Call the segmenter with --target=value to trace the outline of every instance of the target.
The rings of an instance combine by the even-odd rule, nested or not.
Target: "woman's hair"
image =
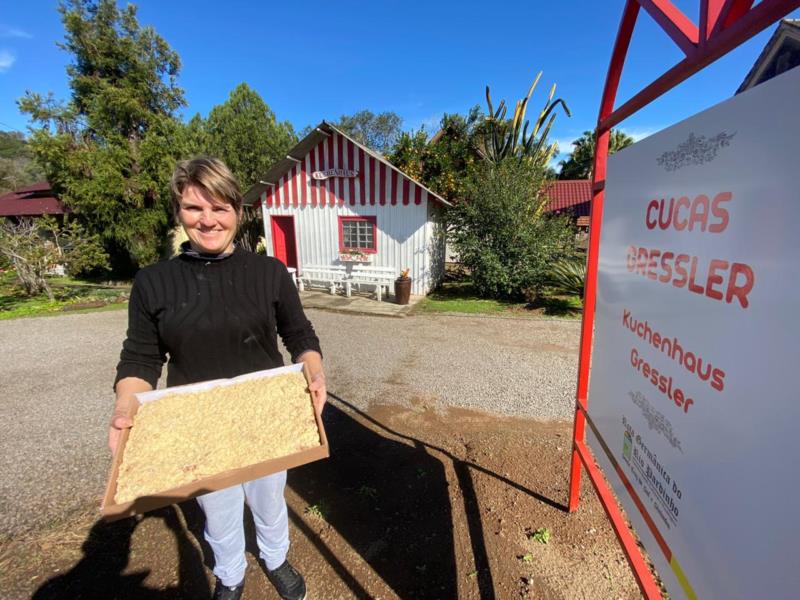
[[[173,207],[176,215],[180,208],[180,199],[185,189],[191,185],[205,190],[214,198],[221,202],[231,205],[238,214],[242,210],[243,196],[236,178],[226,165],[220,159],[209,157],[201,157],[178,163],[173,173],[171,181],[171,188],[173,196]]]

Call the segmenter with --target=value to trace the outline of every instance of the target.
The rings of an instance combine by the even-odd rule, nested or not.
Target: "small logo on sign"
[[[674,171],[689,165],[700,165],[713,161],[717,156],[719,149],[730,145],[731,141],[736,134],[729,134],[723,131],[710,138],[702,135],[698,136],[693,133],[673,151],[666,152],[657,158],[657,163],[667,171]]]
[[[630,460],[632,451],[632,438],[631,434],[627,431],[624,432],[623,447],[623,456],[626,460]]]
[[[671,422],[660,412],[652,406],[644,395],[640,391],[632,392],[628,392],[633,403],[640,408],[650,430],[655,430],[666,438],[670,445],[677,449],[682,453],[681,442],[674,433]]]
[[[358,170],[333,168],[328,170],[312,172],[312,178],[316,180],[324,180],[333,177],[339,177],[350,178],[358,176]]]

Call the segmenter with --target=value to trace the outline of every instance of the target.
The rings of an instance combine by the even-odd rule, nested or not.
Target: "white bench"
[[[326,266],[312,265],[307,265],[302,267],[302,273],[298,276],[300,292],[304,290],[304,285],[306,282],[309,287],[314,283],[320,283],[329,288],[331,294],[335,294],[337,285],[342,285],[347,278],[347,271],[345,266],[341,265],[330,265]]]
[[[350,298],[352,285],[354,284],[360,288],[361,285],[371,285],[375,287],[378,302],[382,301],[382,288],[386,287],[388,296],[390,288],[397,276],[395,268],[389,267],[385,267],[358,265],[354,265],[349,278],[345,280],[345,293]]]

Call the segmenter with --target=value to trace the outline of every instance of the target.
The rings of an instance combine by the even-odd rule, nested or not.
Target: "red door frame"
[[[729,52],[799,6],[800,0],[763,0],[753,8],[753,0],[699,0],[699,27],[674,6],[670,0],[626,0],[607,75],[598,118],[593,176],[589,247],[584,298],[585,305],[582,323],[568,505],[569,512],[577,510],[579,502],[581,467],[585,468],[617,535],[643,595],[649,600],[662,599],[661,592],[650,571],[603,475],[585,441],[585,427],[587,420],[589,372],[595,315],[599,248],[610,129],[689,77]],[[640,8],[644,9],[662,28],[684,53],[685,58],[615,110],[614,105],[624,63]],[[673,564],[668,550],[654,526],[648,523],[668,561]]]
[[[297,241],[296,237],[295,220],[293,215],[271,215],[271,227],[273,250],[274,255],[277,257],[276,236],[276,229],[279,228],[278,223],[278,219],[287,219],[291,220],[292,246],[294,253],[294,265],[289,264],[290,262],[290,258],[287,247],[287,254],[286,267],[299,268]],[[281,231],[283,233],[282,228]]]

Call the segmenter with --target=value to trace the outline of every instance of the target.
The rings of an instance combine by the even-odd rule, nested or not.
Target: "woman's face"
[[[193,249],[198,252],[206,254],[216,254],[233,251],[233,242],[238,222],[238,215],[231,205],[218,201],[204,189],[189,185],[184,190],[179,203],[178,219],[184,228]]]

